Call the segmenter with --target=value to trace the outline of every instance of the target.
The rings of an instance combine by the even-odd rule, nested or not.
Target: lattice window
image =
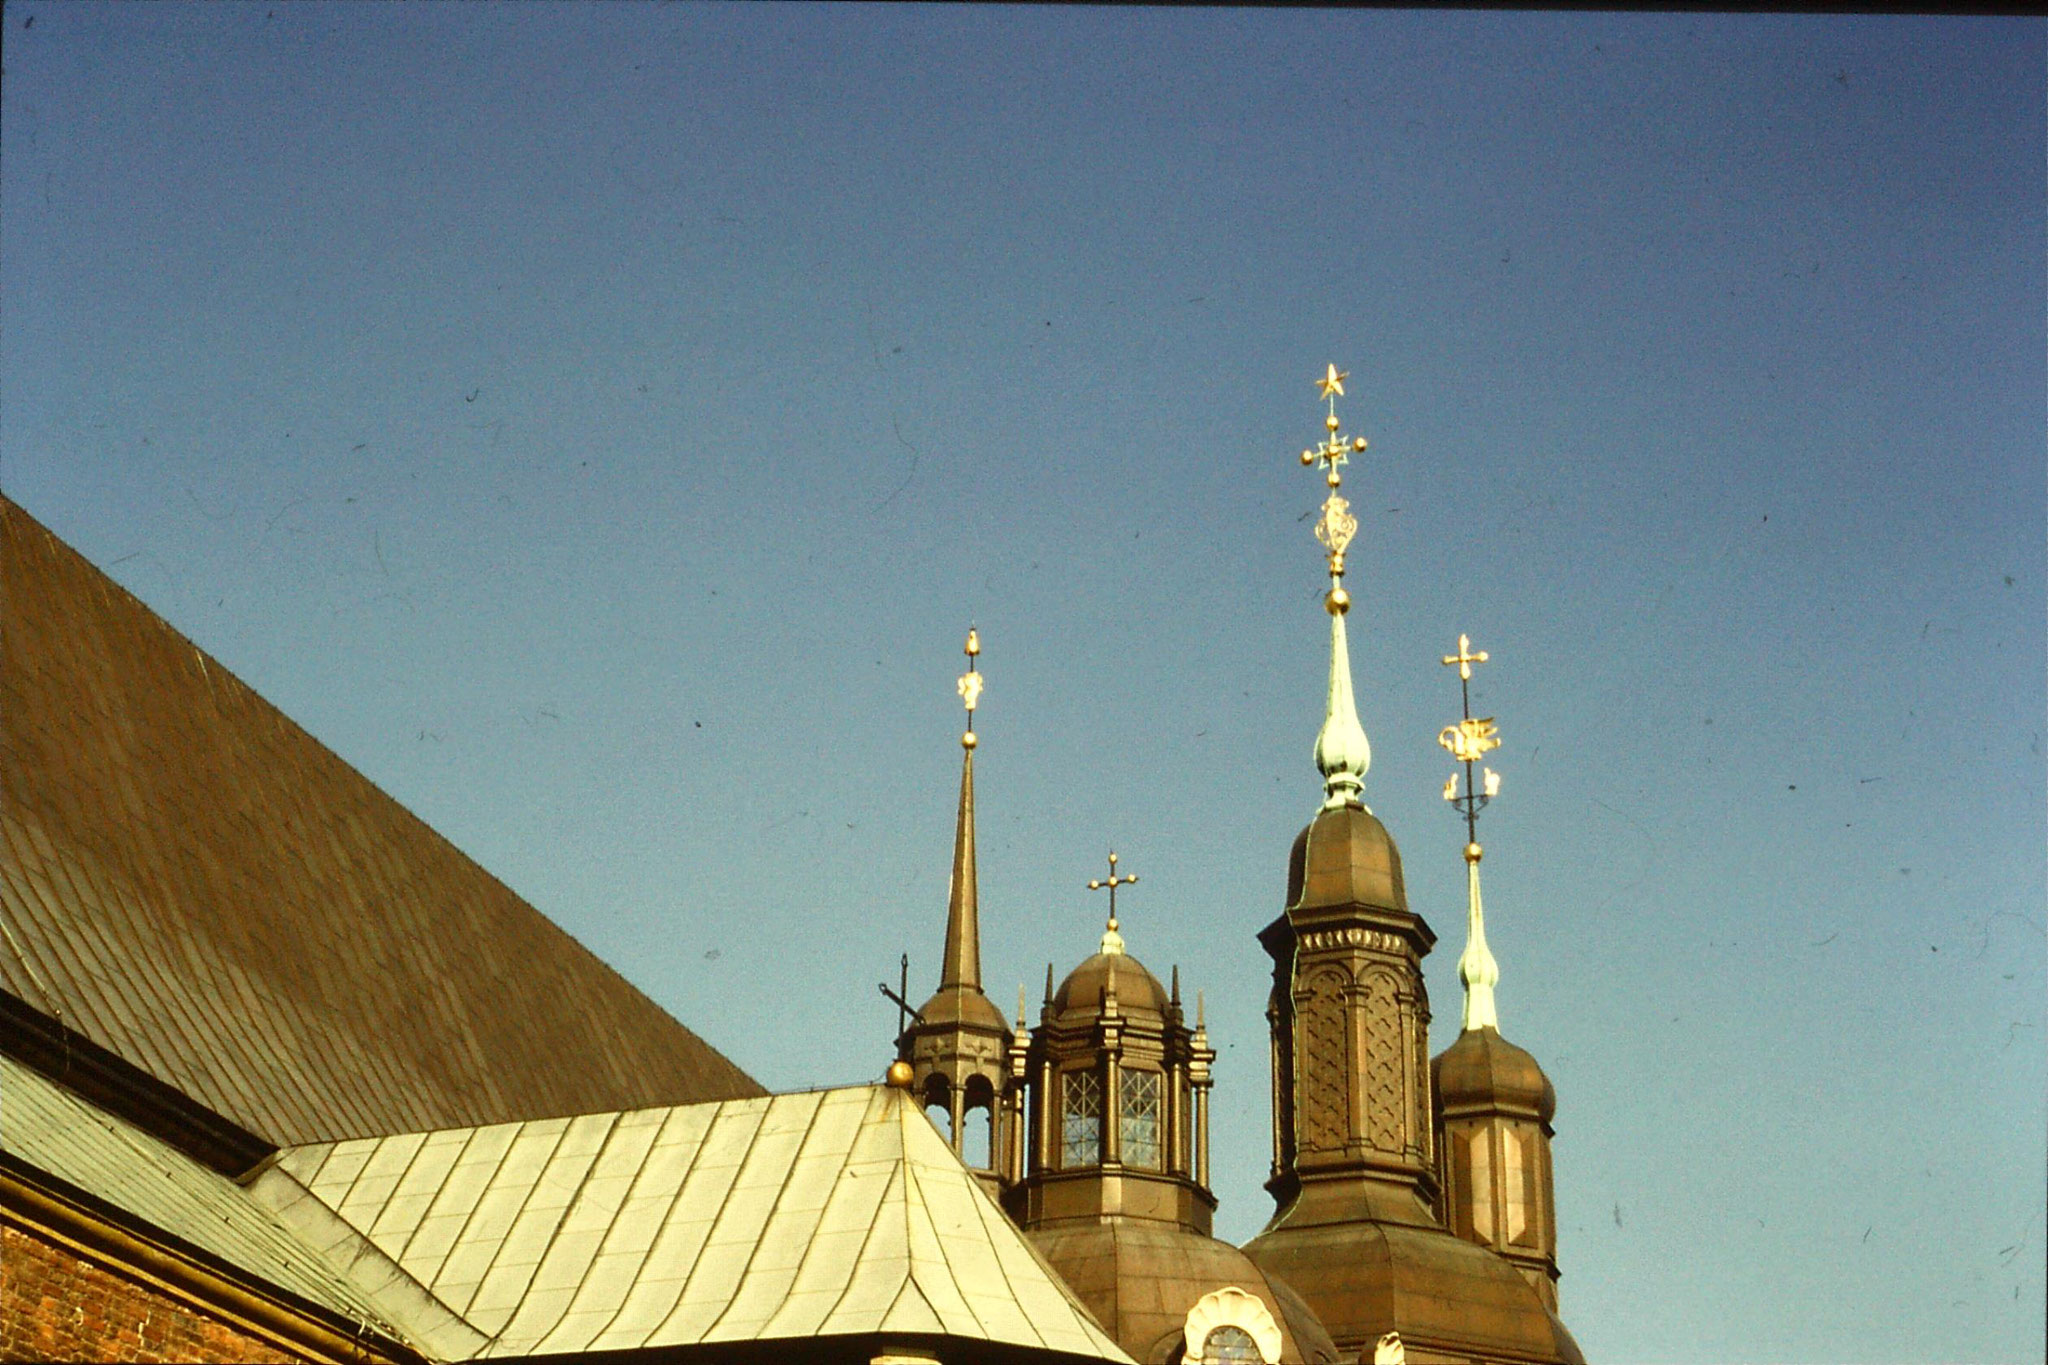
[[[1103,1100],[1101,1076],[1093,1071],[1076,1070],[1061,1073],[1061,1165],[1066,1168],[1093,1165],[1101,1161],[1101,1147]]]
[[[1121,1159],[1127,1165],[1156,1169],[1160,1166],[1162,1126],[1162,1105],[1161,1076],[1156,1071],[1126,1070],[1121,1073],[1119,1129]]]
[[[1222,1363],[1229,1365],[1262,1365],[1265,1359],[1251,1334],[1241,1327],[1226,1324],[1212,1329],[1203,1344],[1201,1358],[1203,1365]]]

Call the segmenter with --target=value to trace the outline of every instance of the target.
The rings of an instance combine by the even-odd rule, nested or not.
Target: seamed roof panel
[[[281,1146],[761,1095],[743,1072],[6,499],[0,497],[0,762],[0,926],[0,989],[263,1138]]]

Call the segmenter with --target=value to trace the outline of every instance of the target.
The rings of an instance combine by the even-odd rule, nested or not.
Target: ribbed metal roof
[[[255,1133],[283,1144],[757,1095],[762,1087],[7,500],[0,497],[0,768],[0,987]]]
[[[1118,1361],[1128,1360],[984,1192],[905,1093],[881,1087],[857,1088],[312,1145],[285,1151],[251,1190],[293,1222],[330,1210],[488,1340],[480,1359],[860,1334],[946,1335]]]
[[[10,1059],[0,1058],[0,1090],[4,1090],[5,1148],[9,1160],[50,1176],[242,1271],[355,1323],[366,1324],[394,1339],[405,1339],[373,1300],[230,1179],[197,1164],[164,1143],[85,1102],[49,1080]]]

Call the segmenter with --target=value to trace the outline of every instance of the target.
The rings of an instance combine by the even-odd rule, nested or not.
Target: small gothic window
[[[1122,1161],[1129,1165],[1155,1169],[1160,1166],[1161,1140],[1161,1076],[1158,1072],[1127,1070],[1121,1073],[1119,1137]]]
[[[1102,1111],[1102,1089],[1100,1075],[1092,1071],[1075,1070],[1062,1073],[1061,1165],[1068,1168],[1091,1165],[1100,1162]]]
[[[1215,1327],[1208,1334],[1203,1344],[1201,1359],[1205,1365],[1226,1362],[1230,1365],[1261,1365],[1264,1359],[1253,1337],[1241,1327],[1226,1324]]]

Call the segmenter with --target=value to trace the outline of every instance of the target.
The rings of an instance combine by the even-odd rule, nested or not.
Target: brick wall
[[[239,1329],[145,1285],[120,1277],[59,1247],[11,1226],[0,1227],[0,1361],[232,1362],[236,1365],[283,1365],[298,1359]]]

